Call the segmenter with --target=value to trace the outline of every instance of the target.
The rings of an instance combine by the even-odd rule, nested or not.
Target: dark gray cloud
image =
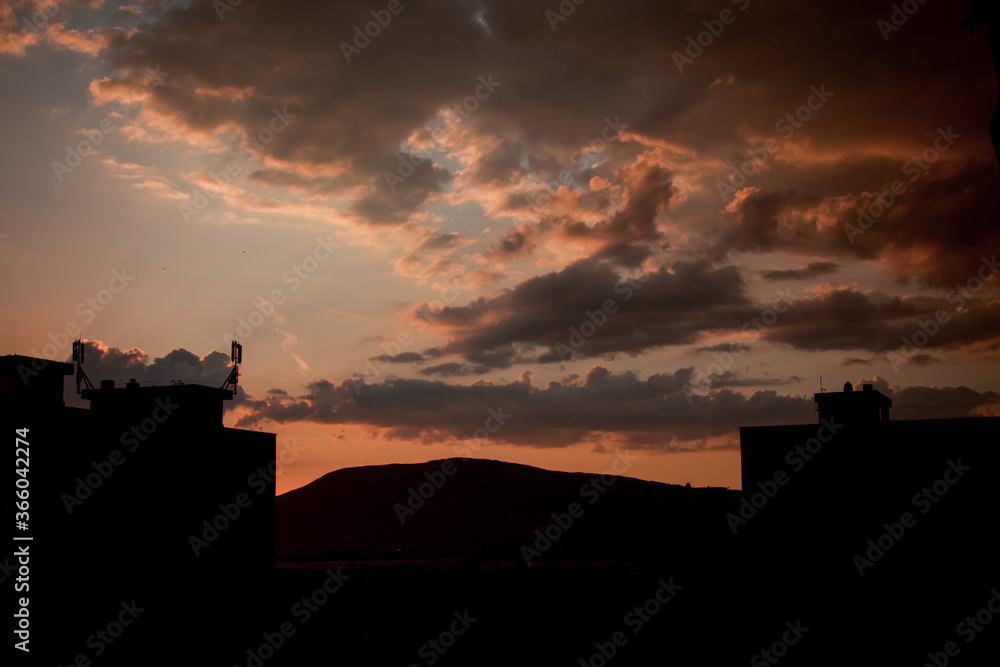
[[[441,349],[444,353],[458,355],[475,364],[505,369],[517,361],[557,362],[618,353],[635,354],[655,347],[694,343],[703,332],[719,329],[737,329],[759,311],[743,293],[743,281],[734,267],[713,268],[705,262],[681,263],[625,278],[610,265],[587,258],[555,272],[531,278],[514,287],[491,296],[479,298],[463,306],[449,306],[434,314],[433,323],[448,332],[449,340]],[[415,311],[426,316],[426,304]]]
[[[816,423],[813,398],[783,396],[770,389],[744,393],[721,387],[703,393],[690,391],[694,368],[654,374],[642,380],[635,372],[615,373],[601,366],[593,366],[584,378],[575,376],[540,387],[533,386],[531,373],[525,371],[517,381],[506,383],[479,381],[469,385],[454,385],[439,381],[395,379],[369,385],[346,380],[339,385],[325,380],[308,384],[306,394],[293,399],[273,397],[247,403],[248,412],[240,419],[239,426],[257,426],[269,421],[281,424],[302,421],[329,424],[349,424],[385,428],[392,437],[445,442],[485,437],[483,427],[491,417],[489,443],[537,447],[562,447],[585,442],[594,443],[614,437],[631,447],[663,451],[686,451],[707,447],[707,439],[719,438],[723,446],[736,446],[739,426]],[[896,419],[970,415],[979,409],[1000,405],[1000,396],[993,392],[978,392],[965,387],[889,387],[884,379],[875,379],[876,388],[893,398]],[[731,372],[717,380],[730,386],[763,386],[796,383],[800,378],[747,378]],[[920,412],[918,406],[933,408]]]
[[[875,377],[857,383],[857,388],[866,383],[873,384],[874,388],[892,399],[893,403],[890,412],[891,419],[896,420],[921,419],[942,419],[981,416],[986,410],[995,414],[1000,400],[1000,395],[992,391],[981,392],[965,386],[890,386],[885,378]]]
[[[797,269],[785,270],[773,270],[761,272],[761,276],[764,280],[773,281],[796,280],[825,276],[833,273],[838,269],[838,265],[832,262],[813,262],[805,266]]]
[[[942,297],[889,297],[875,293],[862,293],[849,288],[835,290],[806,299],[792,301],[786,311],[780,315],[775,324],[763,332],[764,339],[804,350],[865,350],[878,353],[893,353],[903,357],[911,356],[926,348],[955,348],[1000,339],[1000,304],[977,299],[974,293],[953,291]],[[857,363],[864,360],[853,358],[844,363]]]
[[[139,348],[123,350],[113,347],[107,347],[100,341],[85,341],[85,360],[84,369],[95,384],[102,380],[110,379],[121,385],[133,378],[142,383],[168,384],[175,381],[221,386],[228,376],[230,368],[230,355],[214,350],[203,358],[182,348],[173,350],[162,357],[153,357]]]
[[[424,355],[416,352],[401,352],[401,353],[394,355],[383,354],[369,359],[371,361],[375,361],[381,363],[414,363],[424,361]]]
[[[561,447],[619,434],[629,446],[666,451],[703,448],[706,438],[731,436],[726,445],[735,444],[739,425],[794,423],[816,419],[810,400],[776,395],[772,390],[756,392],[749,396],[723,389],[701,396],[686,391],[694,369],[652,375],[644,380],[632,372],[616,373],[595,365],[585,377],[550,383],[544,388],[532,386],[530,373],[524,373],[518,381],[502,384],[481,381],[468,385],[452,385],[439,381],[396,379],[360,387],[348,380],[339,385],[326,381],[309,384],[305,395],[289,400],[270,398],[249,403],[250,412],[240,420],[239,426],[256,426],[267,420],[279,423],[299,421],[367,425],[388,429],[398,437],[464,440],[472,437],[491,415],[507,415],[502,426],[489,436],[492,442],[537,447]]]

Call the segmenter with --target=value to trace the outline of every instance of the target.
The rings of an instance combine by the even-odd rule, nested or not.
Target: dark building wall
[[[200,632],[211,647],[240,645],[217,641],[219,636],[249,633],[269,597],[272,584],[275,524],[275,435],[222,427],[222,390],[192,385],[114,389],[114,395],[97,392],[95,411],[64,407],[62,396],[63,377],[73,371],[72,365],[49,362],[25,384],[20,370],[26,358],[1,357],[0,370],[0,427],[6,437],[28,428],[29,458],[31,563],[32,658],[40,664],[69,664],[79,653],[96,661],[95,649],[86,642],[97,627],[115,619],[122,603],[135,599],[147,610],[120,642],[100,658],[101,664],[129,664],[115,660],[149,655],[151,647],[194,642]],[[13,524],[13,494],[4,493],[4,513]],[[15,467],[15,447],[5,448],[8,478]],[[185,637],[176,637],[180,614],[185,614]],[[231,665],[239,656],[218,657]]]
[[[800,664],[925,664],[928,651],[940,652],[947,641],[959,641],[966,661],[976,664],[1000,643],[981,637],[969,647],[955,634],[958,622],[982,608],[1000,577],[1000,566],[995,556],[994,518],[1000,513],[1000,418],[941,419],[846,425],[806,459],[796,450],[817,436],[820,424],[741,429],[744,503],[740,508],[748,519],[736,528],[746,575],[738,584],[743,598],[753,603],[761,627],[778,626],[787,619],[802,618],[814,631],[799,653]],[[911,525],[901,525],[907,514]]]

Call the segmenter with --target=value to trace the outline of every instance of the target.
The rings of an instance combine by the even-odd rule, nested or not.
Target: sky
[[[279,494],[342,467],[474,456],[570,471],[603,472],[629,450],[629,476],[671,483],[740,488],[739,426],[815,423],[814,392],[868,382],[893,399],[892,419],[1000,415],[1000,172],[987,131],[998,87],[985,30],[961,27],[970,5],[961,1],[800,3],[783,0],[589,0],[187,1],[17,0],[0,2],[0,140],[0,280],[5,286],[0,351],[66,361],[76,337],[88,341],[86,369],[92,380],[223,383],[233,338],[244,346],[239,395],[227,405],[226,426],[275,432],[282,461]]]

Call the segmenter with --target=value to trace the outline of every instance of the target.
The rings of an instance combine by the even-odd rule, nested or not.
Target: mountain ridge
[[[277,497],[277,560],[283,561],[398,558],[492,558],[527,561],[526,553],[575,559],[640,558],[669,549],[676,540],[701,541],[725,527],[724,510],[740,493],[717,487],[688,487],[639,479],[618,474],[553,471],[524,464],[477,458],[447,458],[418,463],[396,463],[344,468],[330,472],[304,486]]]

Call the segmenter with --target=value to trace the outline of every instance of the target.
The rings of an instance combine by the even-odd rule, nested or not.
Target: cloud
[[[299,421],[365,425],[385,429],[388,436],[455,441],[471,438],[490,416],[503,415],[503,425],[489,436],[491,442],[534,447],[562,447],[583,442],[619,440],[631,447],[668,451],[704,448],[709,439],[722,437],[732,447],[740,425],[808,421],[816,419],[811,401],[778,395],[771,390],[745,394],[724,389],[689,398],[683,389],[689,382],[693,368],[651,375],[643,381],[633,372],[616,373],[595,365],[584,378],[571,378],[539,388],[531,385],[531,373],[525,373],[515,382],[498,384],[482,381],[469,385],[453,385],[438,381],[395,379],[372,385],[357,385],[347,380],[338,385],[325,380],[307,385],[307,393],[291,400],[276,395],[249,404],[250,411],[241,418],[239,426],[255,426],[267,420],[279,423]]]
[[[838,269],[838,265],[832,262],[813,262],[805,266],[797,269],[785,270],[779,270],[761,271],[761,277],[765,280],[774,281],[799,280],[809,278],[825,276],[833,273]]]
[[[974,294],[953,291],[942,297],[924,297],[920,296],[890,297],[877,292],[862,293],[852,288],[828,290],[809,298],[792,300],[773,326],[763,332],[764,340],[786,344],[801,350],[867,350],[872,352],[908,355],[921,348],[956,348],[996,341],[1000,336],[1000,302],[976,299]],[[852,364],[860,360],[848,359]]]
[[[609,264],[588,259],[571,264],[564,269],[525,280],[514,288],[479,298],[464,306],[448,306],[434,313],[428,304],[420,305],[414,312],[449,337],[441,352],[458,355],[475,364],[504,369],[516,361],[556,362],[623,352],[633,354],[658,347],[694,343],[704,332],[720,329],[737,329],[757,311],[743,292],[743,281],[735,267],[713,268],[705,262],[679,262],[624,278]]]
[[[910,386],[890,385],[886,379],[877,375],[870,379],[863,379],[857,383],[857,389],[863,384],[872,384],[874,388],[892,399],[891,420],[922,419],[947,419],[988,415],[995,416],[1000,405],[1000,394],[992,391],[981,392],[963,385],[955,386]]]
[[[96,385],[101,380],[115,380],[119,387],[134,378],[140,383],[166,384],[177,381],[189,384],[205,384],[213,386],[221,386],[228,376],[230,369],[230,355],[214,350],[203,358],[182,348],[176,349],[161,357],[153,357],[138,347],[125,350],[107,346],[100,340],[85,340],[85,371]]]
[[[368,359],[371,361],[375,361],[379,363],[414,363],[423,361],[426,358],[421,353],[415,352],[403,352],[393,355],[384,354]]]
[[[411,440],[456,442],[485,436],[475,434],[491,416],[503,424],[490,423],[489,443],[536,447],[563,447],[581,443],[610,443],[658,451],[687,451],[714,446],[736,446],[739,426],[816,423],[813,398],[783,396],[770,389],[746,393],[725,388],[713,388],[703,395],[685,393],[695,369],[689,368],[653,374],[642,380],[635,372],[616,373],[596,365],[582,378],[573,376],[542,388],[531,385],[532,374],[525,371],[517,381],[506,383],[477,382],[467,385],[412,379],[396,379],[369,385],[347,380],[338,385],[325,380],[308,384],[306,394],[295,398],[275,394],[258,401],[250,400],[238,426],[256,426],[267,421],[279,424],[302,421],[327,424],[364,425],[382,429],[386,436]],[[893,409],[899,408],[900,418],[934,418],[941,415],[967,416],[1000,406],[1000,396],[994,392],[978,392],[965,387],[889,387],[883,378],[875,378],[876,388],[893,398]],[[734,376],[728,381],[748,385],[795,383],[801,379],[739,379]]]

